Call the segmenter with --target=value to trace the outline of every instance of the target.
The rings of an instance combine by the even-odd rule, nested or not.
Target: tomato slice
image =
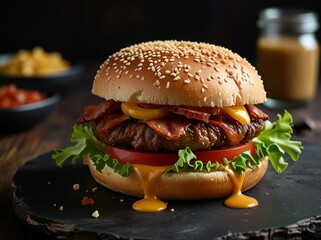
[[[142,164],[155,166],[174,165],[179,158],[178,153],[160,153],[142,152],[138,152],[134,150],[107,146],[106,153],[109,154],[111,158],[117,159],[120,163],[124,163],[128,162],[132,164]],[[197,156],[197,160],[200,160],[206,164],[209,160],[213,163],[217,162],[222,163],[224,158],[232,161],[235,157],[244,152],[250,150],[252,155],[255,155],[255,145],[251,142],[233,147],[225,148],[223,149],[211,150],[193,151],[196,156]]]

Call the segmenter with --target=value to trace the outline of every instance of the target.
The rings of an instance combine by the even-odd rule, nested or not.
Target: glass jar
[[[257,41],[257,64],[258,72],[262,77],[267,94],[268,99],[266,105],[274,108],[295,107],[306,104],[315,97],[317,86],[319,63],[319,45],[315,36],[315,32],[319,27],[316,13],[302,10],[286,9],[270,8],[262,11],[259,16],[258,25],[260,29],[260,35]]]

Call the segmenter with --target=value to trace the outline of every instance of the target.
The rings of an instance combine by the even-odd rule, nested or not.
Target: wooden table
[[[86,104],[97,102],[99,99],[91,95],[91,84],[96,71],[100,63],[95,63],[91,62],[86,64],[85,72],[78,86],[71,92],[63,96],[59,104],[48,118],[43,122],[30,130],[15,134],[0,136],[0,233],[0,240],[15,239],[47,239],[46,237],[32,231],[20,223],[15,216],[12,206],[12,193],[11,184],[12,178],[16,170],[25,163],[39,155],[50,151],[56,147],[69,145],[69,139],[72,128],[83,109]],[[296,132],[296,137],[306,140],[321,144],[321,85],[318,90],[318,96],[307,108],[290,110],[294,117],[296,122],[301,126],[300,131]],[[263,110],[270,114],[271,119],[275,119],[276,111],[268,109]],[[305,120],[309,120],[306,124],[300,125]]]

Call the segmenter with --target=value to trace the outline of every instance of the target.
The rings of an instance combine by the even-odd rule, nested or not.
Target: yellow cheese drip
[[[258,205],[258,201],[255,199],[251,197],[245,196],[247,195],[242,194],[241,190],[245,176],[245,172],[241,175],[239,175],[233,170],[228,166],[227,165],[224,169],[228,174],[232,183],[232,187],[233,187],[232,191],[232,195],[224,201],[225,206],[232,208],[240,208],[238,209],[250,208],[254,207]]]
[[[156,195],[158,187],[158,183],[161,175],[168,166],[152,166],[140,164],[132,164],[141,181],[143,187],[144,193],[144,198],[135,202],[132,206],[134,210],[141,212],[156,212],[161,211],[166,209],[167,205],[162,200],[157,199]]]
[[[232,107],[227,107],[223,108],[223,112],[231,117],[237,121],[243,124],[249,124],[250,122],[250,118],[248,113],[245,107],[243,106],[234,106]]]

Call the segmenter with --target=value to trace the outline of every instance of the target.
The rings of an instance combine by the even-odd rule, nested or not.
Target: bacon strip
[[[114,128],[120,125],[124,122],[128,120],[130,118],[128,115],[121,113],[111,113],[109,114],[105,114],[99,121],[95,121],[94,123],[95,127],[94,128],[99,130],[100,131],[96,133],[100,136],[103,136],[107,134]]]
[[[266,114],[261,110],[255,106],[251,104],[249,104],[245,106],[249,114],[251,119],[254,120],[252,119],[257,119],[268,120],[269,118],[267,114]]]
[[[244,137],[246,132],[244,126],[236,121],[231,121],[225,118],[220,118],[218,119],[211,119],[209,122],[210,124],[219,128],[223,130],[230,145],[235,145],[239,143]]]
[[[151,120],[146,121],[146,124],[151,128],[157,133],[162,136],[168,140],[176,140],[185,135],[186,133],[187,128],[191,125],[191,121],[183,117],[178,116],[174,114],[171,118],[167,118]]]
[[[101,103],[97,105],[92,105],[86,106],[84,111],[83,113],[78,120],[78,123],[82,123],[94,121],[95,120],[102,116],[103,114],[107,113],[111,113],[120,108],[121,102],[117,102],[113,100],[108,100]]]
[[[202,121],[208,123],[208,122],[210,118],[211,114],[209,113],[198,111],[194,109],[187,108],[181,107],[171,107],[170,106],[169,111],[179,115],[181,115],[191,119],[194,119]]]

